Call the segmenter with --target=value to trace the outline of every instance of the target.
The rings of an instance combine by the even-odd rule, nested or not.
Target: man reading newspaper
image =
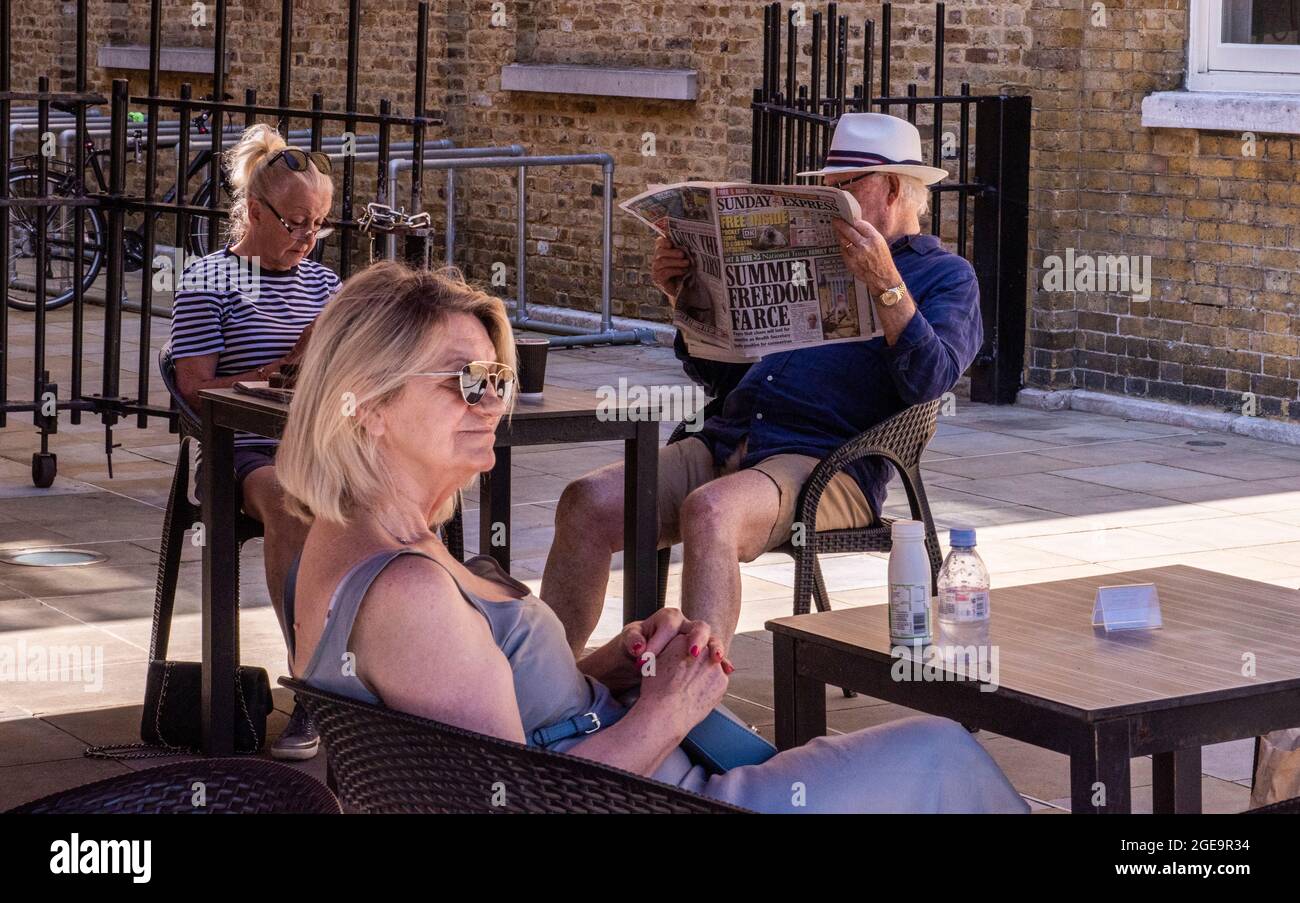
[[[975,357],[983,338],[976,276],[967,261],[943,249],[935,236],[921,233],[920,218],[927,210],[929,186],[947,174],[921,163],[921,139],[915,126],[889,115],[866,113],[841,117],[824,168],[807,174],[852,194],[861,209],[861,220],[834,223],[846,267],[870,291],[882,335],[861,341],[825,343],[767,355],[752,365],[692,357],[679,331],[676,350],[688,374],[714,396],[726,397],[720,413],[707,419],[699,431],[659,451],[659,547],[683,543],[682,610],[687,618],[705,620],[728,645],[739,620],[741,597],[740,565],[790,539],[800,490],[818,461],[844,442],[910,406],[939,398],[951,389]],[[546,565],[541,594],[562,618],[571,647],[579,653],[596,627],[603,605],[612,554],[623,548],[623,464],[613,464],[582,477],[567,486],[557,507],[555,536]],[[880,517],[891,469],[887,462],[871,457],[835,477],[820,500],[818,530],[869,526]],[[661,236],[652,267],[654,280],[673,304],[690,270],[689,257]]]

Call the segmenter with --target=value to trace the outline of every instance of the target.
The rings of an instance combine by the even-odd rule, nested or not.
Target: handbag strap
[[[163,675],[158,704],[155,708],[155,734],[162,740],[161,744],[135,743],[131,744],[88,746],[84,752],[85,757],[109,759],[140,759],[170,757],[180,755],[202,755],[201,751],[193,747],[169,744],[163,736],[161,718],[173,663],[169,661],[164,664]],[[256,738],[258,734],[251,718],[238,670],[236,674],[236,696],[252,737]],[[261,750],[252,750],[249,754],[255,754]]]
[[[162,571],[160,567],[152,620],[149,655],[149,661],[166,659],[175,604],[175,590],[171,593],[171,598],[165,599],[162,590]],[[194,440],[188,436],[182,436],[179,445],[176,474],[174,478],[173,495],[177,487],[176,482],[185,486],[184,499],[185,505],[189,507],[190,445]],[[164,541],[171,529],[171,518],[179,516],[180,512],[169,506],[168,521],[165,530]],[[171,550],[179,558],[182,551]]]

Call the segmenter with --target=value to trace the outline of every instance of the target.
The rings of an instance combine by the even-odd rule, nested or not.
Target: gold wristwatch
[[[893,306],[903,299],[907,293],[907,288],[905,284],[901,283],[897,286],[889,289],[883,292],[878,298],[878,302],[881,306],[888,307]]]

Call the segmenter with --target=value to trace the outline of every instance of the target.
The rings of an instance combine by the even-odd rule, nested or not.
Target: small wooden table
[[[784,750],[826,732],[825,688],[828,683],[1070,755],[1073,812],[1130,812],[1130,758],[1150,754],[1153,761],[1153,808],[1156,813],[1201,811],[1201,746],[1300,725],[1300,592],[1182,565],[993,590],[988,643],[997,653],[996,690],[982,690],[968,669],[939,667],[949,680],[895,680],[886,604],[776,619],[765,625],[774,635],[774,687],[777,745]],[[1090,625],[1095,592],[1099,586],[1145,582],[1157,585],[1164,625],[1161,629],[1107,633]]]
[[[480,481],[480,547],[509,569],[511,446],[624,440],[625,446],[625,490],[624,620],[642,619],[658,608],[657,551],[658,410],[644,405],[629,413],[625,405],[605,404],[596,392],[547,385],[541,400],[519,400],[511,417],[500,422],[495,443],[495,466]],[[223,389],[201,391],[203,520],[206,538],[203,548],[202,671],[203,749],[207,755],[229,755],[234,751],[235,671],[238,664],[238,551],[234,525],[242,501],[235,487],[233,456],[236,430],[276,439],[282,434],[289,405]],[[493,524],[504,524],[493,537]]]

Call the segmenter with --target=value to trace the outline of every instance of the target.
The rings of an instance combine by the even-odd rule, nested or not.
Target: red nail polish
[[[638,643],[633,644],[632,649],[634,653],[638,653],[642,649],[644,644],[640,642],[636,642]]]
[[[690,652],[693,657],[698,657],[699,653],[699,646],[694,644],[691,648]]]

